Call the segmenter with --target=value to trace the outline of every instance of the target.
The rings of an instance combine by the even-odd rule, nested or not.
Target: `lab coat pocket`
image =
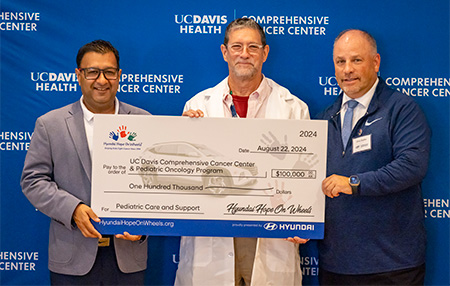
[[[193,252],[189,255],[192,255],[193,259],[193,263],[194,267],[204,267],[208,265],[212,262],[214,248],[213,247],[213,238],[207,237],[196,237],[195,240],[195,248],[189,248],[193,250]]]

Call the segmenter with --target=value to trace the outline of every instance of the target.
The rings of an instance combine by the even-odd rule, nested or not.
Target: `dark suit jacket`
[[[23,192],[32,204],[39,210],[51,218],[49,238],[49,269],[53,272],[70,275],[83,275],[89,272],[94,263],[98,248],[98,238],[86,238],[72,222],[72,214],[79,203],[90,205],[91,189],[91,171],[92,165],[87,142],[81,105],[79,101],[61,108],[51,111],[37,119],[34,132],[25,161],[21,182]],[[115,249],[119,267],[123,273],[130,273],[146,269],[147,263],[147,241],[141,242],[133,242],[114,238]],[[119,107],[119,114],[149,114],[145,110],[120,102]]]

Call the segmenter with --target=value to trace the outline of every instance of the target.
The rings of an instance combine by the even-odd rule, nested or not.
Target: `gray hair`
[[[229,39],[229,34],[233,31],[238,29],[247,28],[253,29],[258,31],[260,35],[262,44],[264,46],[266,46],[266,39],[265,34],[263,29],[257,22],[250,18],[238,18],[231,22],[227,27],[225,32],[224,43],[225,47],[228,43]]]

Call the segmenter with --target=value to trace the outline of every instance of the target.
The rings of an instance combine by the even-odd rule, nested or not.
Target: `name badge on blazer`
[[[367,135],[351,139],[353,140],[353,154],[359,152],[371,150],[371,134],[370,134],[368,135]]]

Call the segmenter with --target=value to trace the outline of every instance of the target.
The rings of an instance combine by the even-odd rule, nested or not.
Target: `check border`
[[[130,233],[138,233],[144,235],[160,236],[164,235],[175,236],[206,236],[229,237],[252,237],[275,238],[284,238],[298,236],[303,238],[318,239],[323,239],[324,223],[318,223],[279,221],[251,221],[223,220],[167,219],[118,218],[101,218],[101,223],[94,223],[95,227],[103,234],[111,234],[122,233],[126,231]],[[215,228],[214,235],[211,234],[211,228]]]

